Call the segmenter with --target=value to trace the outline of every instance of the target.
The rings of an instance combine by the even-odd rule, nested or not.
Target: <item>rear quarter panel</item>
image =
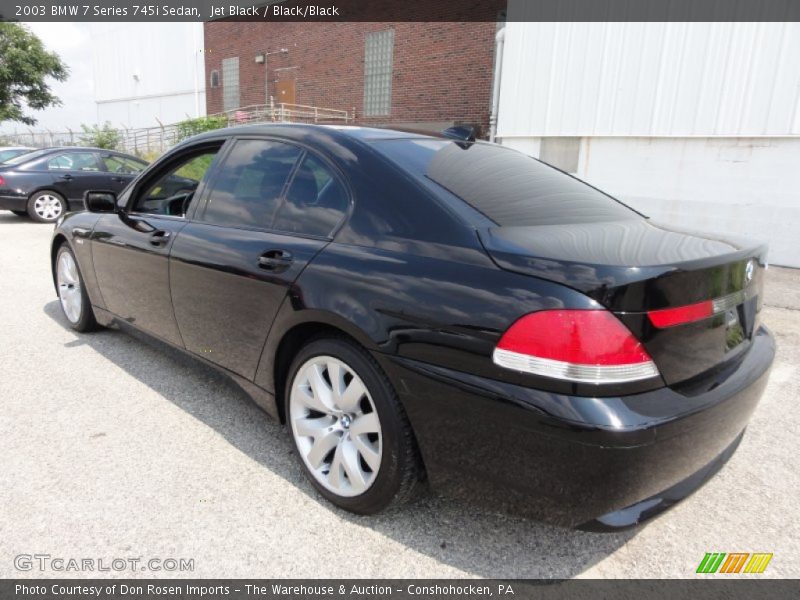
[[[526,313],[549,308],[591,308],[597,305],[584,295],[563,286],[531,277],[499,270],[480,249],[423,242],[397,242],[393,249],[385,242],[380,249],[332,242],[319,254],[300,276],[281,307],[268,337],[255,382],[273,393],[275,389],[274,363],[279,344],[288,331],[301,323],[318,322],[337,327],[352,336],[370,351],[407,358],[488,377],[529,385],[554,385],[552,381],[545,383],[539,378],[502,369],[492,363],[491,354],[502,333],[518,318]],[[572,391],[572,384],[557,382],[562,391]]]

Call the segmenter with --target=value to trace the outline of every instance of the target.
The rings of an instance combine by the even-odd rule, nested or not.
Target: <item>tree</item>
[[[30,125],[36,124],[36,119],[23,111],[26,107],[35,110],[39,110],[61,104],[60,100],[53,94],[46,80],[49,77],[61,82],[68,77],[68,68],[55,53],[46,51],[40,39],[23,26],[15,23],[0,22],[0,123],[7,121],[15,121]]]
[[[226,127],[228,123],[226,117],[222,116],[207,116],[182,121],[176,124],[176,142],[191,136],[199,134],[204,132]]]
[[[91,126],[80,124],[83,132],[80,137],[80,145],[113,150],[117,149],[121,141],[122,136],[120,131],[114,128],[110,122],[106,121],[102,126],[97,125]]]

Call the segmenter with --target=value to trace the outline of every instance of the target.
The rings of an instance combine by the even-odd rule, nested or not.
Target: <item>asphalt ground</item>
[[[50,277],[49,242],[52,228],[0,211],[0,488],[0,577],[450,577],[638,577],[692,577],[705,552],[772,552],[774,557],[762,577],[800,577],[800,470],[797,466],[800,433],[800,271],[770,267],[763,319],[777,337],[778,354],[769,384],[738,451],[717,476],[690,498],[641,528],[618,534],[587,533],[554,527],[517,517],[493,513],[464,502],[427,493],[417,503],[372,517],[355,517],[324,502],[302,475],[285,430],[260,411],[238,387],[193,361],[115,330],[79,335],[66,327]],[[60,571],[52,569],[20,571],[17,556],[37,554],[64,559],[94,559],[95,569],[118,558],[158,559],[162,570]],[[194,571],[165,571],[169,559],[193,559]]]

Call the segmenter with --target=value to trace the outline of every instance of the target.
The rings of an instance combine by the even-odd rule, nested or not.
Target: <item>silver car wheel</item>
[[[82,308],[82,296],[80,278],[75,260],[70,252],[62,252],[58,258],[57,271],[57,277],[58,293],[62,308],[68,320],[72,323],[76,323],[80,320]]]
[[[382,453],[382,434],[380,421],[373,401],[364,383],[351,367],[340,360],[330,356],[317,356],[306,361],[298,370],[291,385],[289,404],[292,433],[304,463],[318,483],[338,496],[351,497],[362,494],[374,483],[380,468]]]
[[[50,194],[42,194],[36,198],[33,205],[34,211],[41,219],[49,221],[55,220],[63,213],[63,205],[61,199]]]

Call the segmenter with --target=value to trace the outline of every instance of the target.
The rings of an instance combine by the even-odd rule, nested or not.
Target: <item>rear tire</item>
[[[335,505],[356,514],[373,514],[394,503],[399,504],[411,499],[425,476],[414,435],[404,410],[389,380],[372,357],[362,348],[344,338],[322,338],[309,342],[296,356],[289,371],[284,396],[287,425],[305,474],[320,493]]]
[[[54,222],[67,211],[67,203],[63,196],[55,192],[49,190],[45,190],[34,193],[30,198],[27,207],[27,213],[34,221],[41,222],[50,223]]]
[[[84,284],[77,262],[72,251],[65,242],[58,250],[55,265],[55,276],[57,284],[59,298],[62,310],[71,328],[80,332],[87,332],[95,330],[98,326]]]

